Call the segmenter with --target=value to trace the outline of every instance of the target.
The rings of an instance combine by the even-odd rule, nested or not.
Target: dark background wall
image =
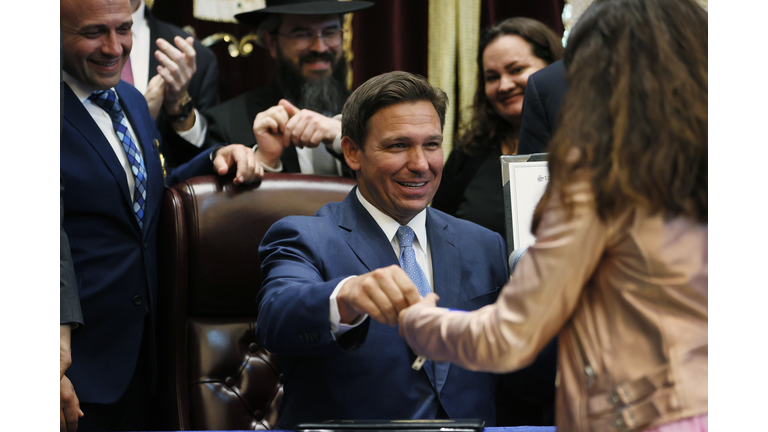
[[[427,75],[428,33],[428,0],[373,0],[376,5],[354,14],[352,40],[354,58],[352,62],[354,88],[373,76],[392,70],[400,70]],[[269,84],[274,74],[274,62],[265,49],[255,46],[253,53],[247,57],[230,57],[225,42],[218,42],[211,47],[218,57],[220,70],[220,94],[223,101],[239,94]],[[561,17],[565,0],[482,0],[481,28],[491,25],[510,17],[521,16],[537,19],[548,25],[560,35],[564,32]],[[155,0],[152,10],[156,17],[182,27],[190,25],[194,28],[199,39],[220,32],[230,33],[239,39],[253,31],[253,27],[236,24],[211,22],[194,19],[192,0]]]

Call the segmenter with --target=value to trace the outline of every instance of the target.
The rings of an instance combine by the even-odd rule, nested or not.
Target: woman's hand
[[[439,297],[436,293],[432,292],[425,296],[418,302],[400,311],[398,315],[398,325],[399,323],[398,331],[401,337],[404,337],[403,328],[403,323],[404,313],[412,308],[417,307],[436,307],[437,302],[439,301]]]

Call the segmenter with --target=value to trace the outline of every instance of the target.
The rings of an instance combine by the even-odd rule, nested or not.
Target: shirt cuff
[[[260,162],[262,166],[266,172],[274,173],[278,173],[283,171],[283,165],[281,160],[280,160],[277,167],[273,168],[267,165],[262,162]]]
[[[361,315],[353,322],[349,324],[344,324],[340,323],[340,314],[338,308],[337,295],[344,283],[355,276],[354,275],[346,278],[339,282],[330,297],[330,314],[329,318],[331,326],[331,331],[335,339],[339,337],[348,331],[360,325],[369,315]]]
[[[193,111],[195,115],[195,121],[192,127],[186,131],[177,131],[178,135],[185,140],[196,147],[202,148],[207,131],[207,121],[204,116],[200,115],[197,109],[193,107]]]
[[[341,131],[339,133],[330,145],[326,144],[326,146],[336,154],[343,154],[343,149],[341,145],[342,135]],[[343,115],[339,114],[335,116],[332,119],[341,121]]]

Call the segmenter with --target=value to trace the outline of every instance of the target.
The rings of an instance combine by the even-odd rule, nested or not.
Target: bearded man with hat
[[[332,175],[339,175],[347,171],[342,162],[340,112],[349,94],[345,85],[347,70],[343,52],[343,14],[371,7],[373,2],[362,1],[309,0],[267,0],[265,8],[235,15],[239,22],[257,27],[260,44],[266,48],[277,63],[276,79],[267,87],[248,92],[210,109],[205,113],[209,121],[209,144],[238,143],[254,146],[257,155],[266,171]]]

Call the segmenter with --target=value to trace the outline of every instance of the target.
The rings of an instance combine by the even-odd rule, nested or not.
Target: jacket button
[[[145,315],[148,315],[150,312],[148,305],[145,305],[144,309]]]
[[[148,242],[144,242],[143,246],[145,250],[146,249],[148,248]]]
[[[141,296],[139,295],[135,295],[133,299],[133,304],[137,306],[140,306],[142,302]]]

